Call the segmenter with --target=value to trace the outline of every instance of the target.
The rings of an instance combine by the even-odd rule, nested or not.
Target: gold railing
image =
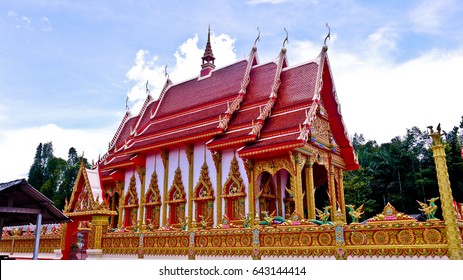
[[[302,226],[288,226],[273,228],[261,228],[259,234],[259,250],[261,256],[310,256],[314,257],[329,256],[334,256],[336,251],[335,240],[335,234],[332,226],[300,225]]]
[[[138,253],[140,241],[140,233],[110,233],[102,236],[102,240],[101,245],[102,243],[103,254],[129,255]]]
[[[158,231],[138,233],[131,232],[117,233],[107,233],[102,236],[102,246],[103,254],[128,255],[155,255],[196,256],[222,256],[285,257],[291,256],[300,257],[328,257],[343,258],[368,257],[441,257],[446,256],[448,247],[445,232],[445,226],[443,221],[409,222],[387,222],[383,221],[338,226],[326,226],[310,225],[244,228],[215,229],[188,231]],[[32,253],[34,246],[34,235],[21,235],[19,236],[3,236],[0,242],[0,251],[12,254],[17,253]],[[61,234],[46,234],[41,236],[39,249],[40,253],[52,253],[56,249],[61,249]],[[463,225],[460,221],[459,226],[460,232],[463,236]]]
[[[445,226],[443,221],[432,221],[420,222],[412,221],[407,223],[401,222],[384,222],[335,226],[300,225],[296,226],[261,227],[253,229],[243,228],[198,230],[192,231],[159,231],[140,233],[109,233],[104,235],[102,245],[104,254],[113,254],[130,255],[134,254],[149,255],[212,256],[231,256],[286,257],[290,256],[299,257],[334,257],[339,259],[363,257],[442,257],[447,255],[447,242],[445,232]],[[463,233],[463,226],[459,229]]]
[[[21,235],[19,236],[3,236],[0,242],[0,252],[6,252],[11,254],[18,253],[32,253],[34,249],[34,245],[35,235]],[[39,253],[53,253],[55,249],[61,249],[61,234],[47,234],[40,236]]]
[[[200,230],[194,232],[194,244],[193,248],[194,255],[203,256],[251,256],[253,249],[253,233],[252,229],[246,228],[235,228],[233,229],[222,229]]]
[[[347,227],[344,232],[346,247],[349,256],[353,256],[400,257],[426,257],[430,256],[435,257],[441,257],[446,255],[448,246],[445,231],[445,226],[443,221],[428,221],[426,222],[394,223],[392,222],[372,223],[364,225],[355,225]]]

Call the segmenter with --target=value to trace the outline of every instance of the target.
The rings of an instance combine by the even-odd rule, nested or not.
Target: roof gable
[[[93,211],[102,210],[107,210],[107,202],[103,200],[102,186],[99,174],[98,169],[86,169],[84,162],[82,161],[76,178],[70,200],[66,202],[64,212],[71,216],[75,213],[81,212],[86,213]]]

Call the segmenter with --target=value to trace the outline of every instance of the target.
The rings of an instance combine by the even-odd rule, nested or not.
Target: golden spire
[[[433,146],[431,147],[433,151],[433,155],[435,162],[438,182],[443,218],[445,223],[449,258],[455,260],[463,260],[462,246],[462,242],[459,230],[457,225],[456,214],[453,207],[453,200],[448,173],[445,150],[441,137],[441,129],[439,124],[435,133],[431,125],[428,127],[430,131],[430,136],[433,141]]]
[[[208,37],[204,53],[202,59],[202,63],[201,68],[202,66],[201,76],[203,76],[208,74],[213,70],[211,69],[215,69],[215,63],[214,65],[215,58],[213,54],[210,39],[210,26],[209,24],[208,33]]]

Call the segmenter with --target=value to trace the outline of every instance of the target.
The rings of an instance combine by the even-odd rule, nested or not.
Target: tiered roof
[[[238,149],[240,156],[246,158],[264,157],[273,154],[284,153],[295,148],[303,148],[309,145],[316,145],[311,137],[311,125],[317,114],[329,122],[333,142],[338,148],[334,150],[343,160],[347,169],[355,169],[359,167],[353,148],[342,120],[327,54],[327,48],[325,44],[316,59],[294,66],[289,66],[286,57],[286,49],[283,47],[275,61],[259,64],[257,56],[257,47],[253,47],[248,57],[225,67],[214,69],[206,76],[200,75],[196,78],[177,84],[173,83],[168,79],[159,99],[153,100],[149,95],[139,115],[133,116],[126,114],[110,145],[109,151],[99,162],[103,176],[107,176],[116,169],[141,164],[145,153],[201,141],[206,141],[209,150]],[[205,50],[213,54],[209,39]]]

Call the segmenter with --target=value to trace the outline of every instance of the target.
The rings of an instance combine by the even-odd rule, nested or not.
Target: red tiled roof
[[[137,131],[138,133],[146,128],[146,127],[149,123],[150,122],[152,113],[155,111],[159,104],[159,100],[155,100],[148,104],[147,108],[146,109],[140,117],[140,121],[137,127]]]
[[[312,104],[312,99],[316,84],[316,79],[318,68],[318,64],[313,62],[282,70],[281,78],[281,83],[273,110],[273,112],[265,121],[259,140],[246,144],[241,153],[246,154],[249,150],[259,149],[263,150],[270,149],[275,149],[275,146],[282,145],[281,150],[284,147],[289,150],[295,145],[303,145],[303,141],[297,139],[299,136],[299,125],[305,121],[306,117],[306,112]]]
[[[221,129],[217,129],[218,121],[211,123],[207,124],[197,127],[191,127],[184,130],[174,131],[167,134],[163,134],[153,135],[153,137],[148,137],[141,139],[136,140],[133,145],[129,145],[128,150],[135,152],[147,149],[155,149],[160,148],[171,145],[176,145],[178,144],[192,142],[193,140],[204,139],[210,140],[214,136],[221,132]]]
[[[111,157],[110,157],[106,160],[105,161],[103,166],[105,166],[102,168],[106,168],[109,166],[117,166],[122,164],[125,165],[131,165],[130,158],[134,155],[122,155],[118,154],[120,155],[115,155]]]
[[[273,62],[262,65],[255,66],[251,69],[250,76],[251,81],[248,86],[247,93],[243,102],[241,106],[245,107],[256,102],[267,101],[270,95],[277,65]]]
[[[229,128],[226,134],[219,135],[207,145],[211,147],[223,145],[227,142],[232,146],[239,143],[243,144],[256,138],[254,135],[249,135],[252,129],[252,122],[257,120],[260,114],[260,106],[266,105],[272,90],[277,65],[273,62],[262,65],[256,66],[251,69],[250,76],[251,81],[248,86],[247,92],[239,110],[234,113],[229,124]]]
[[[191,108],[193,108],[207,104],[217,100],[228,98],[238,93],[242,82],[247,64],[247,60],[243,60],[226,67],[212,71],[211,76],[203,78],[197,79],[196,78],[174,86],[167,90],[158,110],[157,116],[160,117]]]
[[[278,93],[277,102],[274,107],[274,110],[278,110],[285,107],[294,106],[301,103],[309,103],[312,99],[316,84],[316,79],[319,65],[311,61],[311,63],[304,64],[296,67],[283,70],[281,74],[281,84]]]
[[[207,144],[210,149],[221,149],[233,147],[241,148],[238,153],[244,157],[256,157],[285,152],[303,146],[306,142],[298,138],[300,134],[299,126],[307,120],[306,112],[315,109],[318,103],[313,101],[316,90],[319,71],[323,71],[323,86],[321,94],[333,135],[348,168],[355,168],[355,154],[346,133],[339,110],[339,105],[333,89],[329,65],[323,53],[314,61],[292,67],[281,69],[285,56],[281,52],[278,65],[274,62],[251,67],[246,59],[223,68],[211,71],[210,76],[192,79],[182,83],[165,87],[159,101],[149,102],[139,118],[125,119],[125,124],[118,131],[117,148],[128,140],[125,150],[116,152],[123,156],[108,155],[110,168],[122,167],[130,162],[130,156],[136,153],[194,142],[214,139]],[[229,107],[226,102],[233,102],[240,92],[243,81],[247,81],[244,73],[249,73],[250,80],[245,91],[241,93],[244,99],[238,98],[241,104],[235,103]],[[232,114],[230,120],[219,125],[219,116],[224,117],[225,112]],[[130,137],[131,128],[138,123],[137,133],[134,137]],[[251,126],[258,121],[263,122],[262,128]],[[270,97],[273,86],[278,92]],[[151,116],[157,108],[157,113],[152,119]],[[319,66],[319,61],[323,64],[323,68]],[[261,106],[263,111],[261,118]]]
[[[226,111],[226,102],[222,102],[214,106],[206,107],[190,113],[180,114],[171,118],[167,118],[163,119],[156,118],[149,126],[146,130],[139,131],[141,136],[149,135],[155,133],[161,133],[162,131],[172,129],[190,124],[203,122],[207,120],[219,120],[219,115]]]
[[[299,128],[299,124],[301,124],[304,122],[306,114],[304,109],[299,110],[280,114],[272,115],[266,120],[265,124],[261,133],[263,138],[266,134],[273,134],[278,131],[285,131],[290,129]]]
[[[248,144],[243,148],[239,151],[239,155],[246,157],[252,156],[254,152],[258,152],[259,154],[273,152],[271,153],[276,153],[277,151],[282,152],[296,148],[304,145],[304,141],[297,139],[299,135],[299,131],[294,131],[287,134],[276,137],[262,138],[258,140]]]
[[[127,119],[118,137],[116,143],[116,147],[119,148],[126,142],[124,141],[130,137],[131,130],[133,130],[138,120],[138,116],[135,116],[131,118]]]

